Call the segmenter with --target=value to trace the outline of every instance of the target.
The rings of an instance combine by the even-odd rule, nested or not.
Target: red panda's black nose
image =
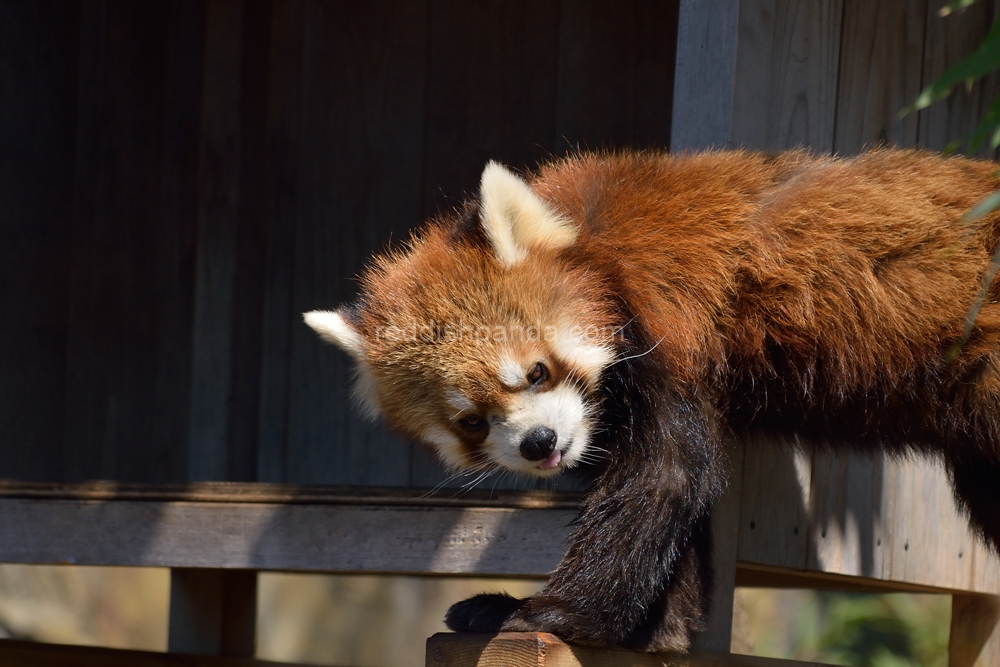
[[[548,458],[555,448],[557,437],[556,433],[550,428],[544,426],[540,426],[530,431],[523,439],[519,448],[521,453],[524,458],[530,461],[538,461]]]

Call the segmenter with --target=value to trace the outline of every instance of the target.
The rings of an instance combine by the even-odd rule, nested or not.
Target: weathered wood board
[[[460,507],[361,505],[117,500],[113,501],[0,498],[0,562],[94,565],[429,574],[462,574],[488,576],[546,576],[560,560],[566,547],[574,511],[562,509],[529,510],[499,507]]]
[[[621,649],[597,649],[568,645],[549,633],[504,633],[489,635],[439,633],[428,639],[425,666],[430,667],[728,667],[803,667],[820,664],[696,650],[685,655],[640,653]]]
[[[967,520],[957,508],[946,471],[938,461],[916,457],[904,460],[818,453],[766,444],[749,446],[744,469],[742,511],[738,560],[742,562],[805,571],[854,576],[945,589],[1000,594],[1000,560],[969,530]]]

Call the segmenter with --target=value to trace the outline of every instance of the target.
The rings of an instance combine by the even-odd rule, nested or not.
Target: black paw
[[[524,600],[515,598],[505,594],[488,594],[484,593],[452,605],[445,617],[445,623],[450,630],[457,632],[493,633],[499,632],[503,624],[524,604]]]

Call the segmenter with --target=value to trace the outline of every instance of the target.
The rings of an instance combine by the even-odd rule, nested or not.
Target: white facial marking
[[[444,465],[452,469],[469,468],[469,463],[463,453],[461,443],[458,437],[446,430],[439,427],[430,427],[421,432],[421,439],[428,444],[432,445]]]
[[[568,247],[576,240],[577,230],[573,224],[560,216],[535,194],[525,181],[498,163],[490,161],[482,173],[480,195],[482,220],[497,257],[508,266],[516,264],[525,258],[529,247],[558,249]]]
[[[512,357],[506,356],[501,359],[498,371],[498,379],[504,386],[513,389],[525,387],[527,385],[526,374],[522,367]]]
[[[578,327],[572,328],[563,328],[558,331],[555,350],[557,356],[585,373],[589,382],[593,384],[599,380],[601,374],[612,362],[614,358],[614,353],[609,341],[602,340],[597,332],[589,332],[585,329],[577,331]]]
[[[445,392],[445,399],[449,406],[458,414],[475,410],[475,404],[459,391],[449,387]]]
[[[563,385],[544,392],[524,391],[514,398],[506,415],[491,424],[491,432],[482,445],[493,461],[505,468],[538,476],[548,476],[577,464],[586,450],[590,435],[589,410],[580,392],[570,386]],[[556,433],[556,447],[562,454],[561,464],[553,470],[543,470],[538,467],[540,461],[529,461],[520,454],[520,444],[528,432],[540,426],[548,427]]]

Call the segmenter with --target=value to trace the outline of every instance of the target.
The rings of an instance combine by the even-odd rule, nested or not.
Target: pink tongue
[[[562,456],[561,452],[559,450],[555,450],[550,456],[539,464],[538,467],[543,470],[547,470],[552,469],[558,466],[561,460]]]

